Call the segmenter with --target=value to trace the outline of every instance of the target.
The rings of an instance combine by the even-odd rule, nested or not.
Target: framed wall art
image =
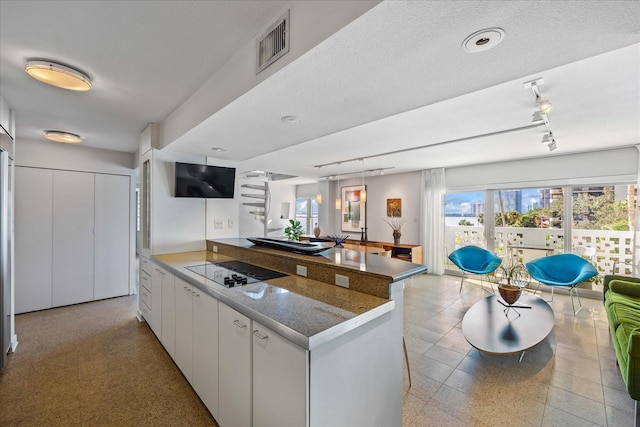
[[[387,217],[400,217],[402,216],[401,205],[401,199],[399,198],[390,198],[392,199],[387,199]]]
[[[342,187],[341,214],[341,230],[348,232],[361,232],[361,228],[366,227],[366,202],[362,200],[363,191],[366,191],[366,186],[358,185],[360,186],[354,186]]]

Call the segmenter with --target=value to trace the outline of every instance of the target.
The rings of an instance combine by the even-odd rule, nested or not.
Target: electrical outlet
[[[234,220],[230,218],[228,220],[228,228],[234,228]]]
[[[335,284],[342,287],[349,288],[349,278],[348,276],[344,276],[339,274],[335,274]]]
[[[297,265],[296,268],[296,274],[302,276],[307,277],[307,267],[305,266]]]
[[[213,252],[216,253],[218,252],[218,247],[214,245],[213,248]]]
[[[223,223],[222,219],[214,219],[214,229],[222,229],[223,227]]]

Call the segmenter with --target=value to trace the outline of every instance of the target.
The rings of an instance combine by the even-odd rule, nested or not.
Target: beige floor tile
[[[604,404],[553,386],[550,386],[546,405],[551,406],[580,417],[599,425],[606,425],[606,413]]]

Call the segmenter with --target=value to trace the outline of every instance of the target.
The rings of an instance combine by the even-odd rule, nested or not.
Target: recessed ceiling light
[[[45,137],[50,140],[63,143],[80,143],[81,139],[79,135],[67,132],[61,131],[49,130],[45,130]]]
[[[92,87],[92,83],[90,77],[85,73],[73,67],[47,60],[33,59],[26,62],[25,71],[32,77],[44,83],[61,88],[76,91],[89,91]]]
[[[217,147],[212,147],[211,150],[217,152],[222,152],[227,151],[223,148]]]
[[[482,52],[490,49],[498,45],[505,37],[505,31],[499,28],[488,28],[476,32],[468,36],[462,43],[462,47],[465,52],[474,53]]]
[[[281,117],[281,121],[285,123],[292,123],[299,122],[300,120],[297,116],[287,115],[288,116],[283,116]]]

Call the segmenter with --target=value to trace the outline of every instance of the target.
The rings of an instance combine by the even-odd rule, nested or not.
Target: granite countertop
[[[311,350],[349,331],[392,311],[395,307],[395,301],[343,288],[303,277],[292,275],[253,284],[245,285],[240,288],[226,288],[184,268],[189,266],[233,260],[230,257],[208,251],[197,251],[152,256],[153,260],[173,274],[208,294],[307,350]]]
[[[391,282],[399,281],[427,271],[427,266],[381,256],[372,253],[345,248],[332,247],[314,256],[294,253],[255,245],[251,242],[243,238],[223,238],[208,241],[213,244],[219,243],[240,248],[250,248],[254,251],[271,254],[280,253],[288,258],[299,260],[309,264],[318,264],[351,270],[355,270],[362,274],[387,278]],[[324,243],[315,243],[319,245],[333,245]]]

